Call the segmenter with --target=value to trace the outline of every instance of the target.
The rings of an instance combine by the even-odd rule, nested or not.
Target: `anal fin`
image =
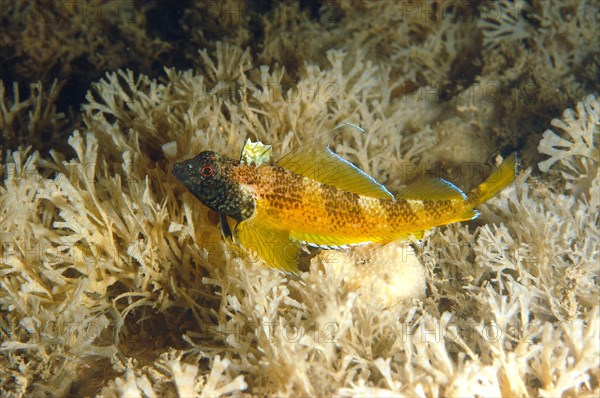
[[[417,240],[422,240],[424,237],[425,232],[424,230],[420,230],[418,231],[412,231],[401,235],[396,239],[399,240],[408,240],[412,237],[413,237]]]
[[[326,249],[337,249],[364,244],[379,243],[385,243],[398,240],[408,240],[411,236],[418,240],[423,240],[424,232],[426,231],[421,230],[417,231],[413,231],[397,234],[392,234],[384,236],[373,236],[355,237],[341,236],[321,235],[312,233],[294,232],[290,234],[291,238],[293,239],[312,246],[317,246]]]
[[[380,237],[373,237],[372,239],[364,237],[335,236],[293,231],[290,235],[292,239],[312,246],[316,246],[327,249],[334,248],[332,249],[355,245],[378,242],[384,240]]]

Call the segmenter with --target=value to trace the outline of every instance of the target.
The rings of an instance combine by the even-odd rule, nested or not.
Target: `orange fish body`
[[[282,158],[277,164],[252,165],[223,158],[212,152],[204,152],[193,159],[174,165],[174,173],[205,205],[233,218],[238,222],[232,234],[234,239],[248,250],[254,251],[270,265],[277,268],[295,272],[301,244],[334,249],[360,244],[393,241],[414,235],[419,240],[425,231],[435,226],[476,218],[478,213],[474,208],[495,195],[514,179],[517,159],[514,154],[507,158],[487,180],[467,195],[449,182],[436,178],[420,181],[407,187],[394,198],[384,187],[351,164],[330,151],[327,144],[333,135],[344,129],[357,127],[344,123],[305,148],[296,150]],[[227,223],[226,218],[222,216],[222,223]]]

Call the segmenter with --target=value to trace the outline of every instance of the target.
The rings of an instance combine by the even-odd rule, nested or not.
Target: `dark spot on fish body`
[[[253,185],[257,184],[257,168],[252,166],[242,165],[238,165],[232,168],[232,173],[235,180],[239,182],[244,184]]]
[[[311,214],[307,214],[306,218],[309,223],[315,223],[317,221],[317,217],[316,216]]]
[[[285,188],[285,194],[297,200],[301,200],[304,190],[303,180],[292,174],[292,177],[289,182]]]
[[[333,187],[324,184],[321,189],[321,195],[325,209],[336,229],[344,229],[351,225],[355,225],[365,223],[364,214],[360,205],[360,197],[354,193],[341,191]]]
[[[325,200],[333,200],[336,194],[336,190],[335,188],[328,185],[322,184],[319,185],[319,190],[321,197]]]
[[[438,208],[440,213],[439,215],[446,214],[451,210],[452,206],[452,201],[448,200],[443,200],[441,204]]]
[[[272,188],[273,193],[284,196],[288,190],[280,186],[276,186]]]
[[[382,206],[384,210],[387,214],[387,216],[391,223],[395,224],[398,223],[412,223],[416,221],[417,217],[410,204],[407,199],[399,199],[391,201],[383,201]]]
[[[423,200],[423,206],[424,214],[427,218],[432,219],[438,219],[441,213],[440,209],[440,205],[442,205],[442,201],[425,200],[424,202]]]
[[[302,179],[294,174],[280,167],[274,166],[264,166],[266,167],[261,167],[258,173],[258,179],[256,183],[261,193],[269,193],[275,196],[270,199],[275,200],[275,198],[284,202],[288,201],[291,202],[301,200],[302,195],[301,186],[297,183]]]
[[[428,216],[434,219],[438,219],[448,212],[450,205],[450,200],[438,200],[436,201],[425,201],[427,202],[424,208]]]

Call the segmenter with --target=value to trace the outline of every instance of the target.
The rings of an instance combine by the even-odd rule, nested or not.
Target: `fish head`
[[[236,180],[234,170],[238,163],[211,151],[205,151],[191,159],[173,165],[173,174],[191,193],[205,205],[213,210],[231,217],[239,221],[245,220],[253,214],[255,206],[255,201],[252,193]]]

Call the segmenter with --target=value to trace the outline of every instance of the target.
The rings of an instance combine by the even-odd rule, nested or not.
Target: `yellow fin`
[[[418,240],[422,240],[424,237],[425,231],[423,230],[419,230],[421,231],[414,231],[404,234],[400,237],[399,236],[398,240],[405,240],[411,237],[411,236],[415,236],[413,237]]]
[[[476,210],[472,209],[470,210],[465,211],[454,219],[444,224],[440,224],[440,225],[444,225],[456,222],[467,221],[472,220],[478,217],[480,213]]]
[[[408,186],[396,196],[399,198],[404,199],[425,200],[466,200],[467,196],[457,187],[451,183],[440,178],[433,178],[422,181],[418,181]]]
[[[234,232],[234,236],[239,244],[246,250],[250,256],[256,259],[256,255],[262,259],[271,267],[295,273],[298,273],[298,260],[300,252],[300,247],[298,243],[290,240],[290,236],[288,231],[278,230],[266,228],[252,218],[237,224]]]
[[[336,134],[349,130],[365,131],[359,127],[348,123],[343,123],[328,132],[301,146],[287,154],[277,162],[281,166],[297,174],[310,178],[339,189],[361,195],[383,199],[393,199],[393,195],[383,186],[351,163],[332,152],[329,148],[329,143]]]
[[[413,236],[418,240],[423,239],[424,233],[426,231],[412,231],[399,234],[392,234],[388,236],[355,237],[323,235],[300,232],[291,232],[290,235],[293,239],[305,244],[316,246],[326,249],[339,249],[357,245],[384,242],[388,242],[398,240],[406,240]]]
[[[476,188],[469,192],[469,199],[473,202],[475,206],[488,200],[496,195],[508,185],[514,181],[518,162],[516,153],[511,153],[500,165],[495,172],[490,175],[487,179]]]
[[[240,159],[241,163],[244,163],[250,165],[255,165],[257,166],[270,163],[271,158],[272,154],[272,146],[263,144],[259,141],[253,142],[248,138],[243,148],[242,153]]]
[[[373,237],[373,239],[359,238],[355,238],[343,236],[339,236],[323,235],[311,233],[297,232],[293,231],[289,234],[293,239],[307,245],[316,246],[327,249],[332,249],[345,248],[349,246],[383,241],[384,239],[380,237]]]

